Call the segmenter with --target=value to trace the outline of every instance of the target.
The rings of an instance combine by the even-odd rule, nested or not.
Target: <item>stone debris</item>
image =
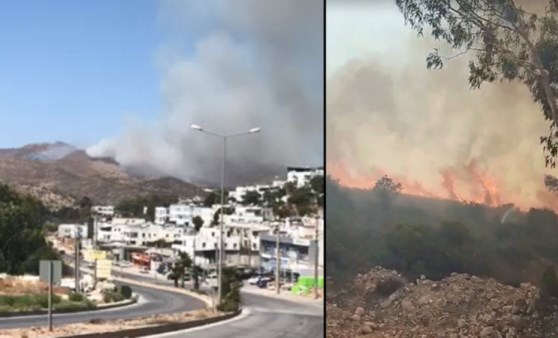
[[[329,290],[326,299],[326,330],[328,338],[352,338],[356,337],[383,338],[520,338],[547,338],[558,337],[558,307],[547,304],[543,306],[538,288],[526,282],[517,287],[504,285],[492,279],[484,279],[466,274],[454,274],[440,281],[430,281],[426,275],[410,283],[395,271],[375,267],[367,274],[357,275],[352,286],[339,292]]]

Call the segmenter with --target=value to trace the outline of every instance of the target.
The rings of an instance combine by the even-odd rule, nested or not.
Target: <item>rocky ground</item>
[[[201,319],[224,314],[222,313],[214,313],[208,310],[201,310],[189,312],[181,313],[170,315],[159,315],[130,320],[125,320],[97,321],[93,320],[88,323],[83,323],[60,326],[55,326],[52,332],[49,332],[47,327],[35,327],[20,329],[4,330],[0,331],[0,338],[16,337],[35,338],[62,337],[80,334],[109,332],[153,325],[159,325],[168,323],[183,322]]]
[[[351,287],[342,289],[331,284],[326,301],[327,338],[365,337],[374,338],[409,338],[413,337],[426,338],[452,338],[501,337],[510,338],[523,337],[527,338],[558,337],[558,308],[554,305],[542,301],[539,290],[533,285],[526,283],[517,288],[501,284],[494,280],[481,278],[465,274],[454,274],[440,281],[432,281],[424,276],[415,281],[408,281],[396,272],[377,267],[366,274],[357,275]]]

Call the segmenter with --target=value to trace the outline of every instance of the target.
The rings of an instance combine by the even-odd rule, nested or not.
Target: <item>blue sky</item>
[[[14,147],[36,142],[65,141],[84,147],[117,133],[123,128],[123,120],[128,116],[133,116],[145,121],[154,120],[161,109],[160,74],[156,66],[156,53],[162,42],[163,36],[160,24],[157,20],[157,2],[146,0],[98,0],[92,1],[58,0],[43,1],[29,0],[0,1],[0,147]]]

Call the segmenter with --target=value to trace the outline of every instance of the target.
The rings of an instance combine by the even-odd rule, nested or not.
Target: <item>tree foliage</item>
[[[200,232],[199,231],[203,225],[204,221],[203,220],[200,216],[195,216],[192,221],[194,226],[195,231],[198,232]]]
[[[154,220],[156,207],[167,207],[171,204],[178,203],[178,196],[170,196],[150,195],[148,196],[142,196],[134,198],[121,200],[116,207],[116,211],[125,217],[136,217],[141,218],[146,217],[147,220],[152,221]],[[147,214],[144,214],[144,208],[147,207]]]
[[[557,106],[558,86],[558,0],[550,0],[545,11],[541,13],[532,13],[528,11],[515,0],[395,0],[404,15],[406,22],[422,36],[425,27],[430,27],[434,38],[447,42],[457,54],[445,57],[436,50],[427,56],[427,68],[441,68],[445,60],[462,54],[471,53],[472,58],[469,64],[469,82],[472,88],[478,88],[484,83],[499,80],[520,80],[530,91],[535,102],[540,105],[545,118],[552,122],[548,136],[541,137],[547,166],[555,167],[558,153],[558,110]]]
[[[262,198],[262,195],[257,191],[247,191],[244,195],[241,204],[246,205],[259,205]]]
[[[58,253],[47,242],[44,236],[43,230],[45,223],[49,217],[50,213],[39,200],[29,196],[19,194],[5,185],[0,185],[0,271],[14,274],[33,273],[38,274],[39,262],[42,259],[58,259]]]
[[[411,279],[423,274],[434,279],[442,278],[454,272],[466,273],[495,278],[501,282],[515,285],[525,281],[539,283],[547,264],[558,265],[558,246],[554,243],[558,235],[558,216],[551,210],[532,209],[527,212],[516,212],[502,223],[502,216],[510,209],[509,205],[493,209],[483,205],[449,201],[441,201],[400,195],[397,203],[387,210],[374,191],[354,190],[340,186],[335,180],[328,178],[326,184],[328,195],[326,211],[328,223],[327,231],[328,245],[326,252],[328,267],[328,275],[334,278],[336,286],[353,278],[356,273],[366,272],[375,265],[396,269]],[[546,276],[547,284],[553,285],[552,276]]]

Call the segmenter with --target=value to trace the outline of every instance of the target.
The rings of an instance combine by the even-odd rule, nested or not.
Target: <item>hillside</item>
[[[90,157],[83,151],[61,142],[49,144],[36,144],[14,149],[0,149],[0,181],[9,185],[20,191],[28,192],[39,198],[46,204],[52,207],[67,206],[86,195],[96,203],[114,203],[124,198],[150,194],[171,195],[182,197],[191,197],[197,194],[203,194],[202,190],[195,185],[173,178],[166,177],[156,178],[144,178],[135,176],[124,170],[113,159],[95,159]]]
[[[505,284],[516,285],[523,282],[539,283],[544,271],[548,266],[558,266],[558,248],[555,244],[555,239],[558,235],[558,215],[551,210],[535,209],[520,211],[509,206],[491,207],[478,204],[404,195],[399,193],[386,198],[370,190],[358,190],[343,187],[328,179],[326,186],[328,196],[326,210],[328,222],[327,236],[336,240],[328,242],[328,275],[340,282],[352,279],[357,273],[361,273],[372,265],[379,265],[397,270],[411,278],[424,274],[433,278],[442,279],[454,272],[465,273],[494,278]]]

